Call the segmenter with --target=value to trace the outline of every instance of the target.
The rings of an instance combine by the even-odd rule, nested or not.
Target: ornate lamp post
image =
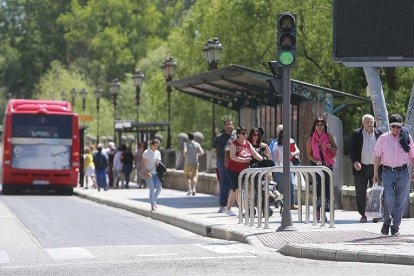
[[[86,103],[87,90],[84,87],[79,93],[81,97],[82,101],[82,112],[84,112],[85,111]]]
[[[208,42],[204,45],[203,50],[204,56],[208,63],[208,70],[213,70],[218,68],[218,62],[220,61],[223,48],[222,44],[220,43],[218,38],[215,38],[208,40]],[[216,125],[215,120],[216,122],[215,113],[215,104],[213,101],[212,106],[212,138],[213,140],[216,135]]]
[[[120,83],[119,83],[118,79],[115,79],[111,81],[110,87],[110,91],[112,95],[113,100],[114,112],[114,120],[118,120],[117,105],[117,99],[119,92]],[[116,143],[116,134],[115,123],[114,125],[114,139]],[[120,142],[119,140],[118,142]]]
[[[135,95],[137,110],[137,115],[136,120],[138,123],[139,119],[139,112],[140,96],[141,88],[143,81],[145,77],[143,72],[141,71],[136,71],[133,77],[135,89]]]
[[[71,95],[72,107],[73,109],[75,105],[75,101],[77,94],[77,92],[75,88],[72,88],[70,93]]]
[[[96,99],[96,103],[97,119],[97,145],[99,142],[99,115],[100,103],[100,99],[102,96],[102,88],[99,86],[97,86],[94,92],[94,95]]]
[[[67,97],[67,94],[65,90],[62,90],[61,93],[61,99],[64,101],[66,101]]]
[[[171,125],[170,127],[171,121],[171,95],[172,89],[168,82],[172,81],[174,73],[174,70],[177,66],[176,62],[173,57],[168,57],[164,62],[162,67],[166,81],[166,88],[168,103],[168,118],[169,126],[168,124],[167,144],[167,148],[170,149],[171,147]]]

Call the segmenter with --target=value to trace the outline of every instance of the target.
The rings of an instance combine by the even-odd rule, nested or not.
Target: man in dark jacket
[[[353,166],[353,171],[355,186],[357,208],[361,216],[360,222],[363,223],[367,222],[367,218],[365,215],[367,183],[371,187],[373,183],[372,180],[374,173],[374,156],[373,152],[377,139],[383,133],[378,129],[374,128],[374,117],[369,114],[365,114],[362,118],[362,123],[363,127],[356,129],[353,133],[352,141],[350,147],[350,156]],[[374,218],[372,222],[378,222],[379,218]]]
[[[102,150],[103,149],[103,145],[104,144],[100,143],[97,146],[97,151],[94,155],[93,157],[93,161],[95,166],[95,171],[98,189],[99,192],[102,187],[106,192],[107,190],[106,171],[108,164],[108,159],[106,155]]]

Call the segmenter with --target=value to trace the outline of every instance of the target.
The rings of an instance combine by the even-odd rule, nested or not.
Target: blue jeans
[[[217,163],[216,163],[219,176],[219,185],[220,189],[219,194],[219,205],[225,207],[227,204],[230,188],[230,184],[228,180],[227,171],[227,169],[225,165],[223,160],[217,160]]]
[[[392,228],[398,230],[401,223],[401,219],[407,202],[407,198],[409,190],[409,173],[407,168],[400,171],[389,171],[384,168],[382,174],[382,178],[384,189],[384,224],[391,225],[392,220]]]
[[[98,189],[103,188],[105,189],[103,190],[107,190],[107,189],[106,170],[107,169],[95,169],[96,178]]]
[[[154,207],[156,205],[156,201],[162,189],[162,184],[157,174],[153,174],[151,178],[145,180],[146,183],[149,188],[149,199],[152,207]]]
[[[277,190],[282,194],[284,193],[283,174],[279,172],[276,172],[275,174],[275,178],[277,185]],[[290,173],[290,196],[291,206],[295,205],[295,195],[293,179],[294,177],[293,173]]]

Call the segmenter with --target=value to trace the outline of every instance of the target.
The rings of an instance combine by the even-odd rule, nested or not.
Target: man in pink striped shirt
[[[388,235],[391,226],[391,233],[394,237],[399,235],[399,227],[401,223],[401,219],[406,205],[409,191],[409,181],[410,174],[408,170],[408,164],[414,164],[414,145],[412,137],[408,135],[408,131],[402,129],[403,123],[401,115],[397,114],[390,115],[389,121],[391,130],[381,135],[378,139],[374,149],[374,171],[373,182],[377,184],[380,180],[378,172],[380,165],[382,165],[382,181],[384,188],[384,222],[381,231],[382,235]]]

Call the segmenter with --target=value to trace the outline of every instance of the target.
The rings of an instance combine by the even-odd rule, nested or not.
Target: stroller
[[[283,197],[280,193],[276,188],[278,184],[272,180],[269,181],[269,194],[265,195],[265,188],[266,183],[265,179],[261,179],[261,182],[256,175],[255,180],[254,205],[258,208],[258,193],[260,190],[262,197],[262,209],[264,214],[264,200],[265,196],[268,196],[269,200],[269,216],[273,216],[273,210],[270,206],[274,205],[276,209],[279,205],[281,214],[283,210]],[[263,160],[258,162],[257,162],[250,166],[252,168],[259,168],[270,167],[274,166],[274,162],[271,160]],[[255,207],[255,216],[258,213]],[[266,176],[271,178],[271,175],[270,175]],[[259,181],[261,185],[259,189]]]

